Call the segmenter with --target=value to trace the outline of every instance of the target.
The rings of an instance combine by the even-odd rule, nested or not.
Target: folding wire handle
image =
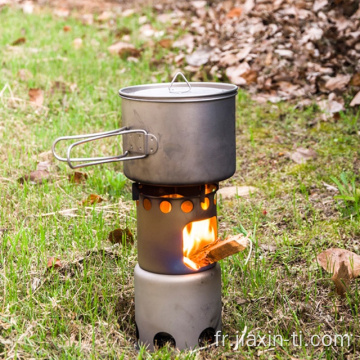
[[[106,163],[140,159],[144,158],[151,154],[155,153],[157,150],[157,138],[143,129],[130,129],[126,127],[123,127],[119,129],[106,132],[91,134],[59,137],[53,144],[52,149],[53,154],[57,160],[67,162],[70,168],[75,169],[82,167],[91,166]],[[71,158],[71,152],[74,147],[81,145],[85,143],[97,140],[114,136],[125,135],[127,134],[139,134],[139,138],[144,142],[144,146],[138,146],[138,151],[143,152],[139,155],[129,156],[129,150],[125,150],[123,154],[113,156],[103,157],[75,158]],[[56,153],[55,149],[58,142],[68,140],[73,140],[76,139],[83,139],[72,144],[67,148],[66,158],[60,156]],[[74,165],[73,162],[82,162],[82,164]],[[128,149],[132,149],[135,145],[130,145]],[[149,145],[149,138],[151,143]],[[143,140],[141,135],[141,134],[143,135]]]
[[[191,91],[191,86],[187,79],[186,78],[183,73],[179,72],[177,72],[173,78],[170,84],[169,88],[169,92],[174,93],[186,93],[190,91]],[[179,75],[183,78],[186,83],[188,87],[186,90],[182,91],[180,91],[176,90],[176,86],[173,86],[176,79]]]

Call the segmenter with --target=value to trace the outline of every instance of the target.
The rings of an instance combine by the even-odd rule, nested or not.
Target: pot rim
[[[236,85],[227,83],[201,82],[183,83],[167,83],[137,85],[126,87],[119,90],[119,94],[122,98],[130,100],[150,102],[166,102],[170,103],[175,102],[195,102],[219,100],[235,96],[238,92],[238,88]]]

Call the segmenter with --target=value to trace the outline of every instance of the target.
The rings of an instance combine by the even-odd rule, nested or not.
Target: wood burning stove
[[[180,349],[192,348],[214,340],[215,333],[221,330],[221,273],[219,264],[200,265],[193,261],[192,255],[205,246],[217,240],[216,192],[220,181],[231,177],[235,170],[235,102],[237,87],[231,84],[209,83],[189,83],[180,72],[170,84],[141,85],[124,88],[119,91],[122,100],[122,120],[123,128],[105,133],[63,137],[56,140],[53,146],[53,153],[58,160],[65,161],[73,168],[116,161],[124,161],[124,174],[133,181],[133,197],[137,205],[138,264],[135,269],[135,317],[139,344],[146,344],[150,350],[167,342]],[[123,135],[123,154],[103,158],[71,158],[71,152],[74,147],[90,141],[117,135]],[[60,140],[81,139],[68,148],[67,157],[60,157],[54,149]],[[178,76],[182,76],[186,82],[174,82]]]

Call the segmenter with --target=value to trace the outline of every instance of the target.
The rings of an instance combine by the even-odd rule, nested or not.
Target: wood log
[[[220,260],[244,250],[247,246],[250,240],[242,234],[237,234],[239,235],[230,236],[223,240],[219,239],[207,245],[195,253],[194,254],[190,254],[189,259],[195,263],[202,267],[209,265]]]

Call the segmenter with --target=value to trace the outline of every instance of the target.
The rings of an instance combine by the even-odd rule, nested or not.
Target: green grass
[[[359,281],[354,279],[346,299],[338,298],[329,277],[314,261],[317,254],[330,247],[341,247],[360,254],[359,181],[360,151],[358,134],[360,114],[348,108],[337,121],[323,122],[316,105],[300,110],[287,103],[259,105],[252,103],[247,93],[240,89],[237,104],[237,173],[221,185],[252,185],[260,190],[249,198],[237,198],[218,202],[220,236],[247,230],[252,232],[254,250],[249,264],[243,265],[247,252],[222,260],[223,290],[223,332],[231,338],[224,345],[195,353],[164,348],[153,354],[134,350],[135,329],[134,314],[133,270],[137,261],[136,246],[129,244],[114,247],[107,239],[110,230],[127,227],[136,235],[136,210],[131,198],[131,183],[123,177],[121,163],[84,169],[89,178],[81,185],[71,183],[67,178],[72,172],[65,164],[53,161],[50,181],[39,185],[21,184],[16,180],[36,169],[37,162],[48,158],[52,143],[59,136],[113,130],[121,125],[121,101],[117,93],[119,88],[135,84],[169,81],[176,67],[162,60],[169,50],[147,44],[138,34],[139,13],[127,18],[119,17],[113,26],[85,25],[75,18],[55,19],[48,9],[30,16],[4,6],[0,11],[0,91],[8,84],[16,101],[7,90],[0,99],[0,351],[5,358],[68,359],[110,358],[123,359],[147,358],[158,359],[237,359],[241,358],[280,359],[293,357],[312,359],[342,359],[359,357]],[[302,334],[306,340],[315,335],[353,334],[350,347],[294,346],[289,342],[272,346],[244,346],[235,351],[233,345],[236,334],[241,334],[246,325],[248,334],[277,335],[290,340],[293,333]],[[109,54],[107,49],[116,39],[117,28],[129,28],[132,41],[143,53],[136,64]],[[317,151],[317,157],[304,164],[295,164],[285,155],[296,147],[308,147]],[[85,147],[79,154],[113,154],[119,151],[118,143],[112,139],[95,148]],[[44,107],[36,110],[28,102],[28,88],[41,88],[44,92]],[[92,193],[101,195],[106,202],[85,207],[80,202]],[[48,257],[61,259],[61,269],[47,268]],[[56,81],[77,86],[73,92],[54,87]],[[17,72],[26,68],[33,76],[22,81]],[[26,37],[26,43],[12,47],[8,46],[19,37]],[[76,38],[83,38],[83,46],[76,50],[71,43]],[[323,182],[340,188],[338,193],[328,191]],[[155,22],[152,10],[143,11]],[[155,28],[165,29],[166,25],[154,23]],[[71,26],[71,31],[63,32],[64,25]],[[60,212],[75,208],[73,212]]]

